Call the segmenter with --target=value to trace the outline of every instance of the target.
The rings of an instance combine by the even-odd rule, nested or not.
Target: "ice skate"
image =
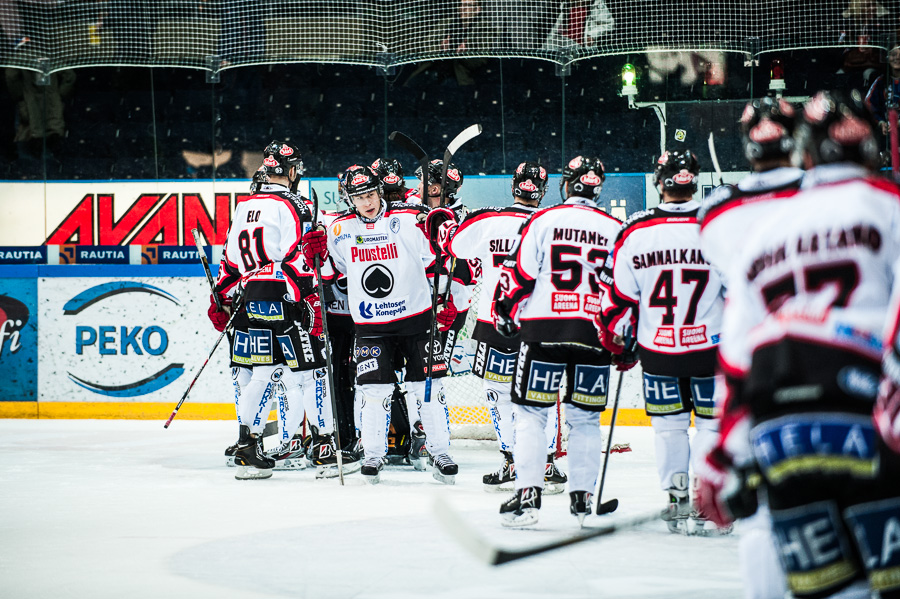
[[[298,470],[307,468],[308,464],[306,453],[306,448],[301,435],[296,435],[287,442],[266,453],[266,456],[276,461],[274,470],[278,471],[289,470]]]
[[[334,478],[340,475],[337,464],[337,458],[333,436],[329,434],[320,437],[317,442],[313,444],[310,461],[316,468],[316,478]],[[360,463],[357,457],[346,451],[342,451],[341,455],[342,461],[342,471],[344,475],[353,473],[360,469]]]
[[[676,534],[690,534],[687,521],[691,513],[691,508],[688,493],[688,473],[675,473],[672,477],[671,486],[668,490],[669,496],[669,503],[666,508],[662,513],[661,517],[667,524],[669,531]]]
[[[411,428],[410,440],[409,459],[415,470],[423,472],[426,468],[427,450],[425,449],[426,439],[426,435],[421,421],[416,421]]]
[[[226,460],[226,466],[231,467],[235,466],[234,456],[241,444],[248,444],[250,441],[250,430],[248,426],[243,425],[239,425],[239,439],[232,445],[226,448],[224,453]]]
[[[432,471],[433,478],[445,484],[451,485],[455,485],[455,477],[458,472],[458,466],[447,452],[434,456],[434,465]]]
[[[534,525],[538,522],[538,513],[541,506],[541,489],[538,487],[530,487],[517,490],[515,494],[500,506],[501,524],[506,527],[522,527]]]
[[[511,491],[514,489],[515,475],[515,466],[512,453],[508,451],[501,451],[504,460],[499,470],[483,476],[483,482],[486,491],[494,492],[507,491]]]
[[[733,533],[733,523],[723,528],[719,528],[712,522],[705,518],[703,514],[695,509],[692,509],[687,524],[688,534],[696,536],[723,536]]]
[[[380,482],[380,474],[384,466],[384,459],[380,457],[374,458],[367,458],[364,460],[360,469],[360,473],[367,482],[371,484],[376,484]]]
[[[579,525],[583,527],[583,523],[586,516],[591,514],[592,510],[592,493],[588,491],[572,491],[570,494],[570,513],[578,518]]]
[[[265,479],[271,477],[275,465],[275,461],[264,454],[262,446],[262,441],[260,437],[251,438],[247,444],[239,444],[234,456],[237,469],[235,479],[242,480]]]
[[[551,495],[562,493],[565,489],[565,485],[567,481],[567,475],[558,469],[555,463],[553,454],[548,454],[545,469],[543,494]]]

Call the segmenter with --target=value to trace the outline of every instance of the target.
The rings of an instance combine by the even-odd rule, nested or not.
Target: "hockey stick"
[[[232,324],[235,317],[240,310],[234,309],[225,327],[222,331],[212,348],[208,356],[202,365],[165,423],[163,427],[167,429],[175,417],[178,411],[188,396],[194,385],[203,371]]]
[[[427,173],[428,162],[429,162],[427,154],[418,144],[405,134],[399,131],[393,131],[389,136],[390,140],[413,155],[419,163],[424,173]]]
[[[724,184],[722,173],[717,156],[714,139],[714,135],[711,131],[708,140],[708,146],[711,158],[714,168],[715,172],[719,179],[719,184],[722,185]]]
[[[607,444],[606,452],[604,458],[597,496],[597,502],[596,515],[604,515],[614,512],[618,506],[618,499],[614,498],[606,502],[602,503],[601,502],[608,462],[611,451],[613,433],[617,415],[618,405],[625,372],[620,372],[618,377],[617,388],[613,404],[613,410]],[[624,345],[627,351],[633,351],[635,339],[631,335],[630,327],[625,333]]]
[[[215,284],[211,272],[211,270],[201,243],[200,236],[198,231],[196,228],[191,230],[199,256],[202,265],[211,290],[212,295],[218,311],[222,311],[223,309],[219,296],[215,291]]]
[[[317,255],[314,260],[314,269],[317,280],[318,293],[324,340],[326,360],[326,372],[330,399],[333,411],[334,433],[336,448],[336,454],[340,484],[344,486],[343,465],[343,447],[341,443],[337,413],[332,359],[329,333],[328,329],[326,303],[324,288],[324,284],[322,280],[320,259]],[[319,214],[318,198],[314,189],[310,186],[313,203],[313,226],[316,226]]]
[[[433,382],[435,335],[437,327],[436,315],[439,295],[441,266],[443,259],[443,253],[439,246],[435,253],[435,265],[432,300],[432,321],[427,352],[427,367],[423,402],[428,404],[431,400],[431,394]],[[474,124],[462,131],[451,141],[444,153],[441,183],[440,208],[446,204],[446,184],[449,165],[454,155],[462,145],[480,134],[482,130],[480,124]],[[449,295],[455,261],[450,264],[451,269],[448,273],[447,289],[445,291],[445,303]],[[429,177],[427,171],[423,169],[423,195],[427,196],[427,192]],[[423,197],[423,202],[427,207],[427,199]],[[431,245],[434,246],[433,239],[430,239]],[[442,356],[444,348],[442,344],[441,351]]]
[[[507,549],[494,545],[471,526],[452,508],[442,496],[438,496],[435,502],[436,517],[448,533],[458,542],[477,558],[490,565],[500,565],[593,539],[629,530],[646,523],[660,519],[659,509],[598,527],[581,528],[577,533],[552,541],[520,549]]]

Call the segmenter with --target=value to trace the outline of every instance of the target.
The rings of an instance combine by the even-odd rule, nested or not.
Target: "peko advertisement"
[[[39,402],[177,402],[218,336],[206,318],[209,293],[205,280],[197,277],[109,278],[59,278],[38,279],[40,302],[39,334],[41,352]],[[204,372],[202,381],[191,391],[191,401],[207,403],[232,403],[233,395],[228,358],[227,342],[223,341]]]

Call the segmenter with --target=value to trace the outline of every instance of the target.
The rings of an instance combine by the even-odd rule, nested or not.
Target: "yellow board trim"
[[[166,420],[174,407],[172,403],[131,402],[0,402],[0,418],[96,419]],[[186,420],[235,420],[235,406],[230,403],[192,403],[186,402],[178,412],[177,419]],[[484,406],[449,406],[451,424],[491,424],[488,408]],[[650,419],[642,409],[624,408],[618,410],[616,425],[625,426],[650,426]],[[608,409],[600,415],[602,425],[609,425],[613,410]]]

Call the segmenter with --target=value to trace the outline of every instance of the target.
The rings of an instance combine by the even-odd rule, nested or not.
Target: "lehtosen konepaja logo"
[[[76,355],[97,357],[128,356],[149,359],[158,356],[164,356],[169,344],[169,336],[166,330],[157,324],[145,325],[135,322],[140,316],[153,315],[161,306],[155,309],[151,304],[152,298],[138,296],[154,296],[179,306],[180,302],[175,296],[161,289],[145,283],[128,281],[105,283],[91,287],[66,302],[63,309],[66,316],[78,315],[91,308],[102,308],[110,298],[124,294],[135,294],[133,300],[129,298],[127,311],[112,311],[105,317],[109,324],[79,324],[75,327],[74,342]],[[170,363],[156,373],[132,382],[116,385],[112,385],[86,380],[85,373],[67,372],[68,377],[76,384],[92,392],[111,397],[134,397],[152,393],[172,383],[184,372],[183,363]],[[99,367],[97,377],[105,371]]]

